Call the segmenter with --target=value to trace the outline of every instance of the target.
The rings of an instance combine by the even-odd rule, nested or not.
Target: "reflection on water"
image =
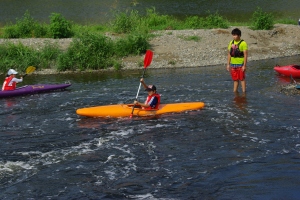
[[[234,101],[236,106],[241,110],[245,111],[246,110],[247,102],[246,93],[242,93],[240,94],[239,92],[235,92],[234,94],[234,98],[233,101]]]
[[[291,77],[281,75],[277,74],[279,75],[277,77],[279,82],[283,84],[290,83],[294,83],[292,79],[291,78]]]
[[[5,109],[12,108],[17,104],[17,101],[14,99],[6,98],[8,99],[4,99],[4,104],[5,106],[4,107]]]
[[[15,1],[9,0],[0,0],[0,23],[4,23],[17,20],[16,18],[20,19],[24,14],[28,10],[35,19],[49,23],[49,17],[52,12],[60,13],[69,20],[84,24],[104,23],[113,18],[113,12],[118,11],[124,12],[133,9],[138,10],[141,14],[145,13],[145,9],[155,7],[158,13],[183,17],[193,15],[205,16],[210,12],[213,13],[217,12],[226,18],[232,21],[249,21],[253,13],[259,5],[265,12],[273,12],[275,17],[287,18],[291,18],[298,22],[299,16],[299,0],[289,0],[287,4],[283,1],[247,0],[233,1],[229,0],[215,1],[191,0],[136,0],[85,0],[81,1],[67,0],[46,0],[48,1],[32,0]]]

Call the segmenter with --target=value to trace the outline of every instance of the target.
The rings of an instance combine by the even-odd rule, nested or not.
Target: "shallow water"
[[[40,94],[15,98],[0,99],[0,199],[156,199],[160,198],[171,199],[296,199],[300,196],[299,179],[300,154],[299,96],[287,96],[279,92],[279,85],[288,84],[289,79],[279,77],[273,70],[273,65],[300,63],[300,56],[279,59],[275,59],[249,63],[247,75],[247,95],[233,95],[232,90],[232,82],[224,66],[214,66],[194,68],[170,69],[146,69],[146,83],[155,83],[164,103],[177,102],[204,101],[207,106],[202,110],[163,115],[153,118],[116,119],[88,118],[77,116],[75,112],[77,108],[120,103],[131,103],[136,94],[142,70],[113,73],[73,74],[59,75],[28,75],[25,80],[26,84],[71,82],[72,86],[65,91]],[[141,90],[139,99],[143,101],[146,94]]]

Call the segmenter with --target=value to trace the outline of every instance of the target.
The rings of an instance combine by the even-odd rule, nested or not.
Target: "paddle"
[[[23,77],[24,77],[29,74],[30,74],[35,71],[36,68],[32,66],[29,66],[28,68],[27,66],[26,73]]]
[[[151,64],[153,56],[153,52],[151,50],[147,50],[146,53],[144,60],[144,68],[143,72],[142,77],[143,78],[147,67]],[[139,86],[135,100],[137,101],[141,85],[141,81],[139,85]],[[135,105],[133,105],[132,111],[130,117],[131,119],[134,111]]]
[[[293,82],[297,84],[297,83],[292,76],[291,74],[290,76],[290,81],[291,79],[290,83],[294,83]]]
[[[298,84],[295,80],[292,76],[291,74],[290,76],[291,82],[292,84],[292,80],[295,84],[297,84],[295,87],[296,89],[300,89],[300,85],[298,85]]]

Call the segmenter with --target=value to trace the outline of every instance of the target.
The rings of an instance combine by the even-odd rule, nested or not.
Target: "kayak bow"
[[[300,78],[300,65],[294,65],[280,66],[278,65],[274,67],[274,70],[278,73],[285,76],[292,76],[294,78]]]

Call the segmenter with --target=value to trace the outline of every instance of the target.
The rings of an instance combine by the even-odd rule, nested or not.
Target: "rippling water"
[[[124,199],[129,198],[146,199],[296,199],[300,196],[299,182],[300,151],[299,96],[287,96],[279,92],[279,86],[288,83],[289,79],[278,77],[272,68],[276,64],[300,63],[300,57],[277,59],[249,63],[247,77],[248,92],[245,96],[232,94],[232,82],[224,66],[215,66],[179,69],[146,69],[146,83],[155,83],[164,103],[175,102],[204,101],[207,105],[203,110],[172,114],[168,114],[153,118],[115,119],[89,118],[77,116],[75,112],[77,108],[120,103],[131,103],[136,94],[142,70],[113,73],[97,73],[81,75],[74,74],[62,75],[28,75],[25,80],[25,84],[73,82],[72,86],[66,91],[41,94],[16,98],[0,99],[0,199]],[[140,92],[140,101],[147,94]]]

